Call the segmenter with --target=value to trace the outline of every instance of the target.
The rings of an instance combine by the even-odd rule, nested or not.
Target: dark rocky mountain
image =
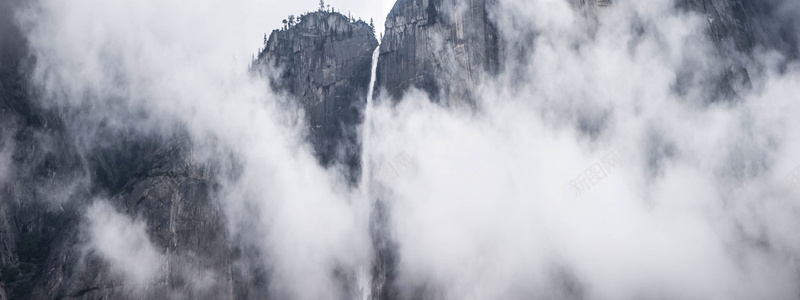
[[[194,162],[190,138],[179,130],[166,134],[127,133],[123,128],[101,128],[97,144],[86,149],[71,133],[75,116],[39,105],[39,96],[28,78],[36,59],[30,55],[24,36],[11,17],[19,1],[0,1],[0,173],[0,205],[0,299],[108,299],[185,297],[191,299],[260,299],[269,296],[269,271],[242,263],[254,255],[226,232],[224,215],[215,199],[217,167]],[[378,46],[372,29],[364,22],[355,22],[338,13],[316,12],[304,15],[298,23],[272,32],[254,65],[254,71],[265,71],[265,66],[278,68],[279,74],[266,74],[274,87],[293,96],[306,111],[310,139],[321,165],[345,164],[352,183],[360,176],[360,143],[357,130],[362,118],[369,83],[373,50]],[[380,47],[376,87],[397,100],[413,86],[426,92],[434,99],[471,99],[475,82],[500,71],[505,56],[503,42],[490,14],[497,0],[398,0],[389,14]],[[781,22],[771,19],[780,8],[781,1],[717,0],[676,0],[676,8],[704,13],[709,21],[708,34],[730,67],[720,78],[723,91],[732,89],[729,85],[748,81],[743,56],[758,47],[771,47],[796,59],[798,37]],[[161,277],[146,286],[146,294],[137,293],[142,287],[128,284],[124,278],[109,271],[109,265],[96,254],[84,252],[83,214],[95,197],[107,197],[118,212],[145,221],[148,235],[165,259]],[[380,299],[400,298],[394,272],[398,258],[386,224],[388,207],[379,202],[373,214],[372,233],[377,256],[373,268],[373,297]],[[571,0],[586,17],[594,18],[612,1]],[[49,190],[72,190],[69,199],[53,199]]]
[[[266,43],[265,48],[258,56],[255,67],[269,66],[280,70],[280,74],[269,79],[275,89],[285,91],[297,98],[305,111],[310,131],[310,138],[320,162],[325,167],[337,162],[348,166],[350,181],[355,182],[359,176],[360,152],[359,138],[356,128],[361,123],[368,88],[371,78],[372,55],[378,44],[374,31],[366,22],[350,20],[347,16],[337,13],[320,11],[302,15],[299,22],[283,29],[273,31]]]
[[[35,59],[29,55],[26,42],[12,15],[20,3],[2,1],[0,7],[0,145],[0,187],[0,299],[86,299],[165,298],[179,294],[189,298],[232,298],[245,289],[246,283],[233,279],[232,260],[236,257],[225,229],[219,206],[211,200],[214,188],[210,168],[193,163],[189,152],[190,142],[186,136],[178,132],[166,137],[133,133],[123,129],[99,126],[96,144],[84,149],[70,132],[75,129],[69,122],[77,116],[40,105],[40,98],[29,78]],[[134,294],[142,288],[127,284],[123,278],[110,272],[108,266],[96,253],[85,253],[86,235],[81,231],[87,221],[82,216],[94,198],[109,197],[115,209],[121,213],[145,220],[149,235],[166,259],[163,277],[146,288],[146,295]],[[204,278],[210,284],[199,295],[191,285],[203,271],[212,271],[223,278]],[[233,283],[240,285],[238,291],[234,293]]]
[[[186,137],[176,136],[166,139],[152,140],[140,137],[122,138],[128,145],[118,145],[92,153],[87,163],[95,174],[105,173],[92,178],[92,182],[126,182],[123,186],[106,186],[113,189],[110,200],[115,210],[122,214],[144,220],[148,235],[159,253],[165,258],[161,277],[144,287],[125,283],[125,278],[110,272],[107,263],[100,257],[79,247],[86,241],[80,230],[87,220],[78,218],[65,220],[60,234],[52,241],[39,278],[34,283],[31,297],[39,299],[69,297],[86,299],[107,298],[113,299],[136,298],[168,298],[177,296],[200,299],[231,298],[238,291],[234,290],[236,271],[232,270],[233,248],[226,233],[224,218],[219,207],[212,199],[214,189],[211,169],[193,162]],[[124,177],[114,171],[131,167],[130,175]],[[91,201],[80,201],[75,205],[85,207],[91,205]],[[201,281],[208,283],[201,289],[194,284]],[[131,153],[140,154],[136,159],[124,156]],[[215,274],[208,279],[205,274]]]
[[[88,148],[82,148],[69,131],[83,128],[69,123],[81,117],[79,112],[60,111],[43,107],[29,78],[35,59],[29,55],[25,40],[12,15],[18,3],[2,2],[0,61],[0,153],[12,153],[7,157],[0,157],[3,173],[0,197],[0,299],[161,299],[175,297],[193,299],[238,299],[265,298],[269,293],[268,275],[262,267],[244,262],[259,255],[236,243],[236,237],[228,236],[222,211],[214,199],[216,171],[214,167],[196,163],[192,156],[190,138],[179,130],[165,135],[132,131],[104,126],[102,120],[96,123],[98,135]],[[264,52],[260,53],[258,64],[272,63],[284,72],[272,80],[275,87],[297,97],[308,114],[312,141],[322,164],[343,163],[350,168],[352,178],[358,177],[359,145],[355,127],[360,123],[369,83],[372,54],[377,45],[372,29],[364,21],[352,22],[341,14],[317,12],[307,15],[297,26],[273,32]],[[149,238],[164,258],[161,276],[145,286],[130,284],[125,277],[114,273],[99,255],[85,250],[87,220],[82,216],[96,197],[108,197],[117,212],[145,222]],[[47,191],[72,189],[70,199],[52,199]]]

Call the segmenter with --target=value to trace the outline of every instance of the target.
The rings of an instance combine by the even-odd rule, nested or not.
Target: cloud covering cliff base
[[[672,299],[792,299],[800,297],[800,239],[794,230],[800,227],[800,156],[800,66],[772,49],[758,48],[745,60],[751,86],[732,86],[734,93],[711,102],[716,80],[730,68],[705,34],[708,22],[705,16],[676,9],[671,1],[617,1],[601,10],[596,23],[585,21],[565,0],[502,1],[492,14],[506,47],[504,72],[478,85],[477,106],[432,104],[422,92],[411,91],[398,103],[379,98],[370,118],[366,161],[372,171],[366,185],[351,189],[338,170],[320,168],[312,155],[300,113],[289,96],[270,90],[265,79],[252,77],[245,68],[265,29],[257,12],[269,10],[275,4],[255,1],[87,1],[41,0],[19,15],[37,62],[34,80],[42,90],[44,105],[67,113],[68,126],[87,149],[100,142],[88,129],[98,124],[148,135],[187,130],[200,160],[230,166],[218,174],[221,187],[216,200],[225,212],[229,233],[259,251],[253,262],[269,270],[269,292],[278,298],[316,299],[354,293],[340,283],[350,274],[370,273],[375,254],[369,233],[374,202],[387,206],[386,231],[398,255],[395,286],[403,298],[484,299],[490,298],[611,299],[667,298]],[[97,203],[85,211],[90,244],[122,273],[144,281],[157,275],[161,257],[149,248],[141,224]],[[120,259],[131,249],[117,240],[144,244],[135,257],[155,261],[139,265]],[[106,229],[106,219],[123,220]],[[797,29],[792,20],[778,27]]]

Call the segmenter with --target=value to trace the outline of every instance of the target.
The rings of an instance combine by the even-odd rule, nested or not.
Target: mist
[[[773,25],[796,37],[780,49],[757,48],[741,58],[751,75],[749,85],[733,85],[733,93],[716,98],[712,81],[730,67],[706,36],[707,16],[676,9],[672,0],[616,1],[589,20],[565,0],[501,0],[492,14],[504,46],[501,72],[477,84],[474,105],[459,98],[433,102],[421,91],[411,90],[398,102],[379,90],[363,126],[366,177],[358,187],[349,185],[341,166],[321,167],[314,158],[301,108],[285,93],[271,90],[268,80],[248,71],[251,55],[262,45],[262,35],[280,25],[272,15],[314,10],[316,3],[302,3],[302,8],[252,0],[154,1],[40,0],[16,14],[37,62],[32,79],[41,92],[42,105],[64,114],[80,152],[88,153],[110,137],[97,127],[135,135],[167,137],[185,132],[191,141],[192,159],[215,167],[219,187],[212,200],[224,211],[226,231],[239,243],[256,250],[254,263],[268,271],[270,295],[286,299],[323,299],[345,294],[369,297],[363,285],[350,292],[341,278],[368,276],[376,255],[370,235],[374,206],[387,207],[386,233],[397,250],[396,283],[401,298],[462,299],[800,299],[800,235],[800,106],[800,64],[796,63],[799,9],[793,2],[763,1],[778,8]],[[97,253],[118,274],[135,285],[159,280],[167,258],[149,241],[147,223],[115,209],[104,200],[97,200],[83,211],[86,253]],[[333,6],[360,7],[382,24],[391,1],[343,1]],[[0,138],[0,188],[8,175],[9,145]]]
[[[599,13],[597,27],[581,22],[564,1],[515,2],[505,0],[496,14],[502,35],[513,38],[537,36],[518,61],[507,60],[506,73],[482,86],[478,111],[439,107],[412,93],[396,106],[386,105],[377,108],[372,148],[378,164],[402,153],[413,163],[384,184],[399,252],[399,277],[405,291],[429,290],[437,298],[560,298],[625,299],[647,298],[692,299],[797,298],[797,239],[790,231],[798,225],[796,179],[791,170],[798,166],[797,149],[797,65],[792,63],[784,73],[773,65],[779,54],[764,50],[753,63],[768,68],[764,76],[755,80],[753,89],[734,98],[709,103],[703,77],[690,84],[686,93],[676,93],[674,85],[685,63],[712,75],[724,68],[702,31],[704,21],[701,16],[676,11],[669,1],[619,2]],[[647,29],[642,33],[634,30],[641,23]]]
[[[101,257],[110,262],[111,268],[132,283],[140,285],[145,284],[158,275],[165,258],[161,257],[150,241],[146,233],[145,223],[137,222],[117,212],[108,203],[99,201],[88,208],[86,217],[89,222],[89,231],[90,240],[88,248],[99,252]]]

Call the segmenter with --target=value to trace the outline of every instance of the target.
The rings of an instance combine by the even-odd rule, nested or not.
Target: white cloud
[[[391,206],[391,223],[399,248],[399,278],[401,289],[410,294],[423,287],[438,298],[459,299],[576,297],[594,299],[634,299],[638,298],[711,299],[792,298],[798,294],[798,240],[786,233],[800,224],[798,190],[785,189],[777,181],[797,166],[797,111],[800,107],[796,71],[754,79],[758,87],[741,102],[724,102],[708,105],[702,85],[693,84],[685,97],[672,90],[680,67],[687,61],[708,72],[725,67],[714,58],[711,44],[702,37],[703,20],[699,16],[676,13],[667,5],[641,5],[620,1],[600,14],[600,26],[591,37],[560,1],[544,2],[506,1],[498,15],[504,37],[518,38],[535,31],[539,33],[523,65],[509,60],[509,68],[522,71],[503,75],[498,81],[485,83],[478,113],[433,105],[419,93],[411,93],[398,105],[377,107],[370,152],[374,154],[373,165],[380,165],[405,152],[416,166],[413,172],[382,183],[385,192],[375,195]],[[578,199],[569,188],[569,181],[614,150],[625,164]],[[631,31],[634,15],[647,25],[643,37]]]

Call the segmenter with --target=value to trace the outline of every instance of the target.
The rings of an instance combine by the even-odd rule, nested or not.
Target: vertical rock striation
[[[205,166],[194,163],[187,138],[181,134],[165,139],[120,137],[132,144],[150,144],[142,152],[125,147],[99,150],[91,159],[99,161],[92,170],[96,173],[109,173],[108,166],[124,165],[134,170],[131,176],[123,180],[125,184],[114,190],[108,202],[120,214],[144,223],[148,239],[163,258],[163,263],[153,279],[142,284],[134,284],[124,275],[114,271],[102,256],[94,251],[86,251],[87,236],[86,229],[91,220],[77,216],[68,220],[62,226],[66,229],[52,243],[52,248],[44,263],[41,276],[34,284],[31,297],[37,299],[46,299],[54,296],[83,299],[127,299],[131,298],[154,299],[174,298],[201,299],[231,299],[234,293],[233,246],[227,235],[223,213],[213,198],[214,184],[212,169]],[[92,205],[92,200],[79,200],[73,200],[79,208],[73,213],[77,215],[85,213],[85,208]],[[142,156],[135,160],[114,161],[113,157],[120,158],[126,153],[138,153]]]
[[[792,43],[787,40],[788,36],[781,36],[780,30],[776,25],[772,11],[778,7],[770,3],[781,1],[718,0],[675,0],[678,8],[699,13],[706,17],[708,24],[708,36],[720,47],[730,48],[724,50],[735,50],[748,55],[757,46],[769,48],[778,48],[778,50],[786,50]],[[788,55],[790,51],[783,51]]]
[[[475,83],[486,73],[496,73],[499,65],[499,53],[498,32],[489,17],[489,9],[494,0],[461,1],[449,0],[398,0],[387,17],[385,32],[381,44],[376,86],[383,89],[396,101],[411,87],[423,90],[434,100],[447,96],[469,99]]]
[[[235,256],[225,228],[222,211],[212,197],[215,183],[209,167],[193,163],[188,135],[177,133],[164,137],[143,133],[129,133],[127,129],[99,127],[91,145],[82,146],[75,134],[75,122],[81,122],[81,115],[69,110],[53,110],[42,107],[34,85],[29,78],[35,60],[31,58],[25,37],[12,16],[21,1],[1,1],[0,6],[0,299],[110,299],[147,298],[231,299],[244,288],[234,291],[232,286],[248,287],[232,267]],[[87,247],[87,219],[83,216],[95,199],[106,199],[118,213],[146,223],[147,237],[166,260],[160,275],[144,285],[132,284],[111,270],[109,262]]]

